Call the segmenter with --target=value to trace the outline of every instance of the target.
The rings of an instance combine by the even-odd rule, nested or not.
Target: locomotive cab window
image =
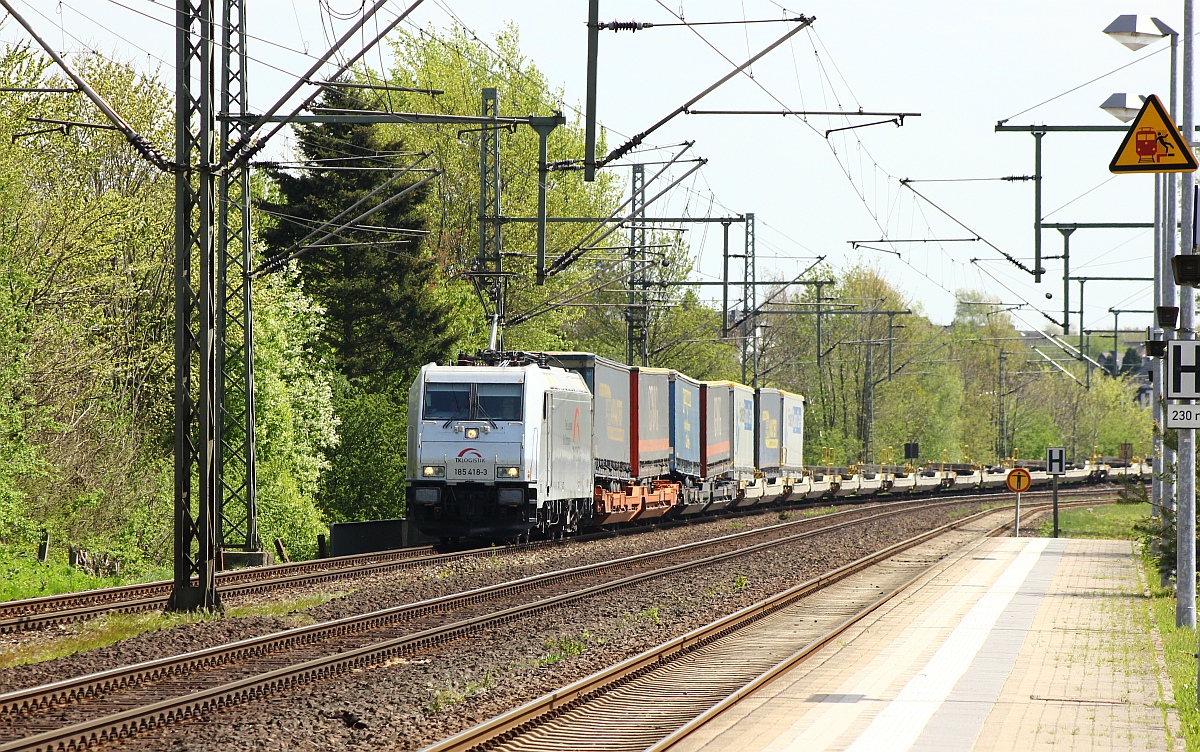
[[[428,420],[440,420],[449,421],[460,420],[505,421],[514,422],[522,420],[522,385],[518,383],[489,383],[481,384],[432,382],[425,385],[423,419]]]
[[[470,419],[470,397],[471,385],[463,383],[426,383],[425,389],[423,417],[427,420],[441,420]]]
[[[515,383],[488,383],[477,385],[477,419],[485,420],[489,418],[494,421],[522,421],[522,385]]]

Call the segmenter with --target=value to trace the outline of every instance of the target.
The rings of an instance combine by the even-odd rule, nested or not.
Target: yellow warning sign
[[[1150,94],[1139,112],[1111,162],[1109,168],[1114,173],[1191,172],[1197,170],[1198,164],[1195,156],[1157,97]]]
[[[1017,467],[1010,470],[1006,478],[1006,484],[1009,491],[1016,493],[1020,493],[1028,490],[1032,484],[1032,480],[1029,471],[1024,468]]]

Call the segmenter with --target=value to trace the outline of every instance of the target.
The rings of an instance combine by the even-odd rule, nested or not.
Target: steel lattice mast
[[[484,123],[480,133],[479,255],[476,272],[479,276],[476,285],[486,285],[492,297],[493,309],[492,335],[488,347],[497,350],[502,349],[503,328],[505,316],[505,286],[503,274],[501,227],[499,218],[501,214],[500,152],[499,126]],[[483,88],[481,98],[481,118],[499,118],[498,90],[494,88]]]
[[[632,169],[631,188],[631,216],[634,223],[630,230],[630,242],[629,257],[630,275],[627,312],[627,364],[648,366],[648,333],[649,305],[646,248],[646,225],[644,221],[645,209],[645,173],[643,164],[634,164]]]
[[[742,382],[758,387],[758,351],[757,342],[758,318],[756,288],[756,266],[755,217],[754,213],[746,213],[744,224],[745,240],[743,282],[742,315],[744,317],[742,347]]]
[[[174,587],[169,607],[176,610],[215,609],[221,605],[215,584],[217,537],[217,405],[215,259],[215,181],[213,0],[176,0],[176,91],[175,380],[174,457],[175,495]]]
[[[250,553],[263,550],[257,524],[254,362],[250,271],[253,267],[250,213],[250,167],[245,164],[221,173],[218,184],[217,311],[216,328],[219,383],[219,439],[216,449],[217,476],[221,481],[217,489],[218,543],[223,548],[239,548]],[[241,142],[247,130],[248,76],[245,16],[246,0],[224,0],[221,78],[221,164],[230,164],[232,147]]]

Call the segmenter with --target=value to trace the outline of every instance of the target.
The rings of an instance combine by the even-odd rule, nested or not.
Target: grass
[[[535,665],[540,666],[552,665],[569,657],[581,655],[586,648],[587,643],[593,639],[593,635],[586,630],[577,638],[567,636],[548,639],[544,641],[544,646],[547,652],[536,660]]]
[[[228,616],[234,618],[241,618],[255,616],[287,616],[321,605],[339,597],[349,594],[351,590],[342,592],[325,593],[288,600],[275,600],[260,604],[234,607],[228,610]]]
[[[456,684],[443,688],[434,688],[433,693],[433,698],[427,708],[429,713],[440,713],[470,697],[483,693],[496,686],[496,677],[489,672],[479,679],[468,680],[461,688]]]
[[[1172,589],[1158,586],[1159,576],[1156,564],[1148,555],[1142,555],[1143,570],[1150,589],[1152,617],[1162,638],[1164,658],[1174,697],[1174,705],[1188,751],[1200,750],[1200,709],[1197,705],[1197,661],[1195,656],[1198,634],[1195,628],[1176,628],[1175,623],[1175,613],[1176,603]]]
[[[1060,537],[1073,538],[1112,539],[1128,540],[1137,537],[1133,529],[1134,523],[1150,515],[1150,504],[1110,504],[1101,506],[1060,509]],[[1049,516],[1037,526],[1036,534],[1041,537],[1049,537],[1053,535],[1053,518]]]
[[[655,624],[661,624],[661,613],[658,605],[644,609],[636,614],[636,618],[650,621]]]
[[[0,555],[0,601],[6,601],[46,596],[171,578],[171,573],[165,569],[154,569],[136,576],[114,577],[93,577],[63,563],[42,563],[31,557]]]
[[[159,612],[128,614],[110,614],[90,621],[83,625],[78,633],[38,644],[17,646],[0,652],[0,668],[7,668],[19,665],[43,662],[102,647],[145,633],[169,628],[180,625],[219,618],[217,614],[199,612],[195,613],[171,614]]]
[[[811,517],[830,514],[838,510],[835,506],[828,506],[826,507],[818,507],[804,510],[803,515],[805,517]]]
[[[219,614],[205,612],[185,613],[144,612],[140,613],[113,613],[85,622],[77,633],[31,645],[27,644],[0,651],[0,668],[42,662],[68,656],[80,652],[104,647],[124,639],[185,624],[207,621],[221,618]],[[230,618],[241,618],[253,616],[286,616],[324,603],[345,593],[333,593],[231,608],[228,612]],[[298,615],[293,617],[299,624],[307,620]]]

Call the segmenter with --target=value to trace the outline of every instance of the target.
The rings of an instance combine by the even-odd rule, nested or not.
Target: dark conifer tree
[[[342,373],[355,383],[365,380],[379,388],[407,380],[420,365],[443,357],[452,343],[447,309],[432,293],[439,270],[420,253],[423,223],[417,208],[425,190],[420,189],[378,211],[357,225],[326,241],[328,247],[309,249],[298,260],[305,288],[327,311],[326,337]],[[330,123],[297,127],[299,151],[311,167],[302,171],[271,170],[280,200],[259,205],[276,220],[261,235],[272,254],[284,252],[305,239],[319,224],[338,215],[394,176],[396,170],[412,163],[415,157],[397,140],[389,140],[377,124]],[[322,100],[322,107],[341,109],[374,109],[352,89],[328,89]],[[349,219],[387,199],[420,178],[401,178],[344,219]]]
[[[420,252],[423,224],[418,208],[425,191],[416,190],[326,241],[326,246],[304,251],[298,261],[305,290],[326,310],[325,338],[344,380],[334,386],[334,407],[340,420],[340,444],[327,455],[331,466],[322,474],[318,503],[330,522],[403,516],[404,495],[407,389],[422,363],[444,359],[453,343],[450,310],[434,292],[441,270]],[[261,235],[272,255],[288,251],[301,242],[312,243],[335,225],[306,240],[313,230],[363,199],[417,158],[376,124],[329,123],[297,127],[300,156],[310,164],[306,170],[271,170],[278,189],[278,200],[259,204],[275,220]],[[323,107],[339,109],[375,109],[354,90],[333,88],[322,97]],[[397,180],[337,223],[344,223],[418,181],[420,173]]]

